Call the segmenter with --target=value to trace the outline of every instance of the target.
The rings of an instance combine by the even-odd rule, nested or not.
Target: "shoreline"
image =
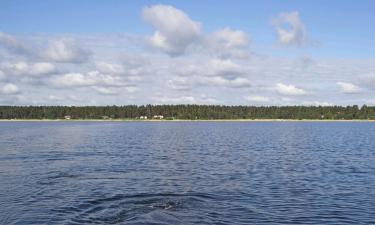
[[[200,119],[194,120],[185,119],[163,120],[156,120],[150,119],[152,120],[129,119],[69,119],[71,120],[63,119],[0,119],[0,122],[375,122],[375,120],[356,119],[354,120],[336,120],[328,119],[324,120],[314,119],[304,119],[300,120],[296,119],[220,119],[204,120],[206,119],[198,120]]]

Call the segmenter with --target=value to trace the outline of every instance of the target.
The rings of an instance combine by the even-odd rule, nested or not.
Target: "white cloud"
[[[218,59],[212,59],[205,67],[206,71],[205,75],[210,76],[217,76],[229,78],[236,78],[244,73],[244,71],[241,66],[228,59],[224,60]]]
[[[299,58],[299,59],[302,65],[302,67],[304,67],[305,68],[310,66],[314,64],[315,63],[314,59],[308,56],[309,55],[305,55]]]
[[[97,80],[95,77],[91,76],[85,76],[84,74],[78,73],[68,73],[61,76],[57,76],[51,79],[50,82],[52,84],[55,86],[60,87],[76,87],[91,86],[96,85],[98,81]]]
[[[5,85],[1,88],[1,93],[6,95],[10,95],[17,94],[20,92],[18,87],[15,85],[11,83],[9,83]]]
[[[123,67],[129,70],[131,69],[135,69],[140,68],[147,66],[151,66],[152,64],[150,61],[150,59],[148,57],[141,54],[126,54],[121,56],[121,59]]]
[[[216,58],[212,59],[203,59],[198,62],[187,64],[185,63],[182,67],[179,63],[173,67],[176,71],[174,73],[178,76],[168,80],[168,86],[174,89],[179,90],[188,90],[194,87],[220,86],[224,87],[237,88],[243,88],[251,86],[250,82],[246,76],[246,70],[240,65],[229,59],[219,59]]]
[[[348,94],[353,94],[360,93],[361,91],[361,89],[357,86],[351,83],[343,82],[337,82],[336,84],[338,85],[341,91],[342,92]]]
[[[61,62],[80,63],[86,61],[89,57],[91,53],[87,50],[83,49],[79,44],[78,42],[72,39],[62,38],[63,39],[50,40],[47,47],[42,53],[42,57],[46,58],[45,59],[57,62]]]
[[[79,97],[73,94],[65,94],[62,96],[50,95],[46,98],[50,101],[53,102],[53,105],[77,105],[74,103],[80,103],[82,103],[87,104],[87,100],[86,102],[85,99],[81,97]],[[66,102],[71,102],[69,103],[71,104],[67,104]],[[73,103],[75,104],[72,104],[70,103]]]
[[[303,101],[301,105],[310,106],[332,106],[334,105],[333,103],[322,101],[324,102],[320,101]]]
[[[188,46],[199,38],[201,28],[199,23],[192,20],[182,11],[171,6],[167,5],[155,5],[153,6],[143,8],[142,15],[144,21],[148,23],[156,29],[152,37],[149,38],[149,41],[152,46],[161,50],[165,52],[170,55],[179,55],[183,54]]]
[[[250,52],[249,34],[232,28],[220,29],[211,33],[201,32],[200,25],[185,15],[185,19],[190,20],[190,27],[199,27],[190,39],[179,42],[180,29],[186,29],[181,24],[187,22],[182,19],[165,19],[167,14],[157,15],[152,12],[153,16],[164,19],[148,21],[165,40],[160,42],[162,47],[155,46],[170,55],[180,54],[180,57],[170,57],[166,54],[162,54],[144,46],[144,36],[140,34],[33,34],[0,37],[0,82],[0,104],[58,104],[91,104],[91,99],[97,105],[120,104],[146,104],[154,102],[177,103],[199,103],[219,102],[223,104],[252,104],[285,105],[317,104],[327,105],[331,102],[342,105],[355,104],[362,104],[372,101],[375,94],[375,62],[370,59],[319,59],[319,55],[312,59],[302,55],[294,55],[295,51],[282,57],[282,51],[269,56]],[[361,87],[361,95],[344,95],[339,89],[341,80],[349,84],[355,84]],[[304,42],[296,41],[294,34],[282,39],[285,45],[303,46],[307,42],[306,31],[304,27]],[[22,94],[6,95],[1,90],[6,83],[11,83],[22,90]],[[72,49],[87,49],[92,53],[92,57],[85,56],[86,60],[79,59],[77,51]],[[293,31],[293,26],[286,22],[275,25],[287,31]],[[255,48],[259,49],[266,43],[262,43]],[[168,52],[168,46],[175,50]],[[69,62],[85,62],[80,64]],[[152,23],[161,23],[156,26]],[[210,97],[202,97],[203,94]]]
[[[364,85],[372,89],[375,89],[375,72],[371,72],[364,75],[360,76],[360,82]]]
[[[85,49],[80,45],[83,45],[72,38],[65,38],[53,39],[49,38],[42,40],[31,42],[27,42],[19,40],[13,36],[5,33],[0,32],[0,47],[7,49],[10,53],[25,57],[29,60],[32,61],[36,60],[47,61],[63,62],[68,63],[81,63],[87,61],[91,54],[91,52]],[[47,42],[47,46],[44,46],[44,42]]]
[[[15,53],[20,54],[30,54],[30,50],[27,46],[20,42],[14,37],[11,35],[1,32],[0,33],[0,47],[6,48],[8,50]]]
[[[149,74],[154,71],[150,70],[152,66],[146,63],[145,64],[135,65],[136,61],[132,62],[128,62],[121,64],[102,62],[96,63],[96,69],[100,72],[106,74],[122,76],[127,76],[132,79],[136,80],[145,75]]]
[[[104,87],[93,87],[94,91],[95,89],[99,94],[108,95],[118,95],[119,93],[119,91],[112,88]]]
[[[175,77],[172,79],[168,80],[167,85],[173,89],[178,90],[189,90],[193,87],[194,83],[194,81],[189,77]]]
[[[256,95],[257,96],[245,96],[245,98],[247,101],[259,103],[265,103],[270,101],[270,98],[269,97]]]
[[[54,101],[59,101],[63,100],[63,98],[58,96],[53,95],[49,95],[48,98],[49,100]]]
[[[6,76],[3,71],[0,70],[0,81],[7,79],[6,78]]]
[[[203,76],[210,76],[212,77],[217,76],[222,77],[228,79],[233,79],[238,77],[244,75],[245,72],[242,66],[229,59],[220,59],[215,58],[211,59],[203,59],[202,61],[193,63],[191,64],[187,64],[183,61],[184,67],[179,64],[176,67],[177,71],[176,74],[180,76],[190,76],[194,75]]]
[[[284,13],[280,13],[279,15],[273,22],[274,27],[277,34],[278,40],[279,43],[286,46],[301,46],[306,45],[308,41],[307,34],[305,26],[300,19],[299,14],[299,12],[295,11],[294,12]]]
[[[223,86],[233,88],[243,88],[250,87],[251,85],[250,81],[247,78],[237,77],[233,79],[226,79],[222,77],[211,77],[213,78],[209,78],[205,79],[203,83],[200,83],[206,85]]]
[[[24,62],[18,62],[16,63],[4,63],[0,65],[1,68],[5,73],[18,76],[29,76],[27,75],[34,76],[42,76],[50,74],[56,71],[56,69],[54,65],[50,63],[44,62],[42,62],[31,64]]]
[[[183,96],[175,97],[157,96],[152,98],[154,102],[154,104],[217,104],[218,102],[215,98],[211,98],[204,95],[200,95],[202,96]]]
[[[110,86],[114,87],[129,86],[133,86],[122,78],[117,76],[114,76],[103,74],[98,71],[91,71],[85,74],[81,73],[69,73],[52,77],[49,81],[49,83],[57,87],[78,87],[101,86]]]
[[[248,56],[249,39],[248,35],[244,32],[240,30],[236,30],[229,28],[225,28],[212,33],[208,35],[205,43],[213,54],[220,56],[218,57],[231,58],[244,58]]]
[[[95,87],[91,87],[100,94],[103,95],[118,95],[122,92],[133,93],[137,91],[138,90],[137,87],[127,86],[129,87],[112,87],[114,86],[108,87],[103,87],[93,86]]]
[[[184,91],[190,90],[194,88],[206,88],[212,86],[217,87],[240,88],[244,88],[251,87],[251,83],[250,82],[247,78],[237,77],[233,79],[226,79],[225,77],[215,76],[209,76],[211,77],[203,76],[192,76],[190,77],[177,77],[170,80],[168,80],[167,85],[173,89],[175,90]]]
[[[375,106],[375,99],[371,100],[366,100],[368,101],[364,104],[371,106]]]
[[[249,54],[249,37],[245,32],[227,27],[206,35],[201,33],[201,24],[190,19],[184,12],[169,5],[154,5],[143,9],[142,15],[145,22],[149,23],[155,30],[154,35],[148,38],[149,44],[153,47],[159,49],[172,56],[181,55],[185,53],[188,49],[193,52],[208,54],[223,58],[246,58]]]
[[[42,63],[36,63],[31,66],[30,70],[30,74],[33,75],[42,75],[49,74],[55,71],[55,66],[53,64],[44,62],[40,62]]]
[[[125,70],[123,66],[119,64],[108,63],[104,62],[98,62],[100,63],[96,63],[96,67],[101,73],[114,74],[121,74],[125,73]]]
[[[308,93],[305,90],[298,88],[292,85],[288,85],[280,83],[277,83],[276,86],[276,91],[281,94],[284,95],[305,95]]]
[[[96,70],[101,73],[113,76],[119,76],[126,77],[130,81],[138,82],[143,80],[146,76],[154,74],[153,66],[148,58],[141,55],[132,54],[126,54],[119,57],[120,58],[119,62],[114,62],[116,63],[110,62],[100,61],[95,63]]]

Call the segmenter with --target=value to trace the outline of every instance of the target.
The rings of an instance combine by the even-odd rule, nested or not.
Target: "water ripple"
[[[13,123],[1,122],[0,130],[0,224],[333,224],[375,224],[375,163],[375,123],[297,123],[293,122],[277,123],[217,123],[213,122],[139,123],[81,123],[77,122],[45,123]]]

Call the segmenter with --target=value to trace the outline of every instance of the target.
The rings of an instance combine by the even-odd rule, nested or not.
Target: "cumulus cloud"
[[[223,60],[221,59],[213,59],[201,67],[203,70],[197,73],[207,77],[200,80],[200,83],[203,84],[223,86],[234,88],[242,88],[251,86],[250,82],[245,76],[246,72],[244,68],[240,65],[228,59]]]
[[[301,66],[304,68],[306,68],[314,64],[315,62],[315,60],[309,56],[307,55],[305,55],[299,58],[299,59],[301,63]]]
[[[227,27],[208,33],[203,32],[199,23],[191,19],[182,11],[166,5],[157,5],[144,8],[141,16],[154,30],[154,34],[147,38],[151,46],[166,54],[162,54],[144,46],[145,36],[137,34],[68,34],[60,35],[33,34],[12,36],[0,32],[0,103],[5,104],[45,104],[58,102],[62,104],[90,104],[94,98],[96,104],[146,104],[154,102],[165,103],[207,103],[238,104],[299,105],[303,104],[328,105],[330,101],[339,104],[360,104],[369,102],[375,91],[375,64],[373,60],[322,60],[305,56],[294,58],[279,56],[251,54],[250,49],[250,35],[243,31]],[[301,21],[297,12],[280,14],[275,20],[274,24],[280,43],[287,46],[303,46],[309,43],[305,27]],[[3,94],[13,92],[10,85],[4,93],[3,89],[6,84],[11,84],[22,90],[21,94]],[[343,95],[347,93],[353,93],[359,90],[360,85],[360,95]],[[283,83],[289,81],[297,86]],[[28,95],[21,98],[23,91]],[[368,74],[364,76],[355,76],[358,74]]]
[[[219,76],[207,77],[192,76],[192,77],[187,78],[183,77],[180,77],[174,78],[168,81],[168,86],[176,90],[185,91],[190,90],[194,88],[200,88],[198,87],[206,88],[210,86],[218,87],[239,88],[244,88],[251,87],[251,85],[250,81],[246,78],[239,77],[232,79],[227,79]]]
[[[292,85],[288,85],[280,83],[277,83],[276,86],[276,90],[279,94],[286,95],[296,96],[299,95],[305,95],[308,93],[305,90],[298,88]]]
[[[151,25],[155,30],[153,36],[149,37],[148,41],[151,46],[160,50],[172,56],[182,55],[187,52],[188,47],[192,52],[196,51],[222,58],[244,58],[248,57],[249,37],[245,32],[227,27],[208,34],[202,34],[200,23],[192,20],[182,11],[171,6],[165,5],[154,5],[143,9],[142,15],[145,22]]]
[[[230,79],[234,79],[243,74],[244,74],[244,71],[241,66],[237,64],[231,60],[228,59],[224,60],[217,59],[213,59],[205,66],[206,71],[205,75],[212,76],[217,76],[224,77]]]
[[[177,75],[184,76],[190,76],[194,75],[215,77],[214,76],[222,77],[228,79],[234,79],[243,75],[244,75],[245,71],[242,66],[229,59],[222,59],[214,58],[195,63],[186,65],[181,68],[179,63],[177,66]]]
[[[71,38],[58,38],[60,39],[47,38],[47,40],[36,41],[30,42],[21,41],[12,35],[0,32],[0,47],[5,49],[12,54],[15,54],[26,58],[31,61],[37,60],[42,61],[50,61],[68,63],[79,63],[86,62],[91,55],[90,51],[82,47],[80,43],[75,40]],[[45,45],[39,43],[47,41],[47,46],[43,46]]]
[[[368,101],[364,104],[371,106],[375,106],[375,100],[373,99],[371,100],[366,100]]]
[[[216,58],[212,59],[208,59],[193,63],[182,66],[179,64],[175,65],[176,71],[173,72],[178,76],[168,80],[168,85],[174,89],[179,90],[188,90],[194,87],[215,86],[219,86],[233,88],[243,88],[252,86],[250,82],[246,76],[246,71],[242,65],[238,64],[231,60],[227,59],[219,59]]]
[[[81,63],[87,60],[89,57],[91,53],[87,50],[81,47],[78,42],[72,39],[66,39],[62,38],[64,39],[49,40],[47,48],[41,53],[42,57],[48,60],[59,62]]]
[[[55,77],[50,78],[48,82],[54,86],[59,87],[79,87],[102,86],[110,86],[114,87],[129,86],[133,86],[127,81],[120,77],[103,74],[98,71],[91,71],[85,74],[83,73],[69,73],[61,75],[53,76]]]
[[[66,105],[65,101],[66,102],[82,103],[85,102],[85,99],[81,97],[79,97],[73,94],[67,94],[63,96],[50,95],[46,98],[54,103],[54,105],[58,105],[62,103]]]
[[[110,96],[119,95],[121,92],[132,93],[136,92],[139,89],[135,86],[126,86],[116,87],[112,86],[106,87],[94,86],[92,87],[98,94],[102,95],[106,95]]]
[[[31,53],[31,49],[24,44],[19,41],[14,37],[11,35],[1,32],[0,33],[0,47],[2,47],[14,53],[21,54],[29,54]]]
[[[97,65],[96,66],[97,70],[101,72],[101,73],[114,74],[123,74],[125,73],[125,69],[122,65],[118,64],[103,62],[99,62],[95,64]]]
[[[250,87],[251,85],[250,81],[247,78],[237,77],[233,79],[226,79],[222,77],[217,76],[210,79],[206,79],[202,80],[205,81],[200,83],[203,84],[208,85],[223,86],[233,88],[243,88]]]
[[[186,77],[174,77],[174,78],[167,81],[167,85],[171,88],[177,90],[179,90],[184,91],[189,90],[193,87],[195,82],[193,79]]]
[[[310,106],[333,106],[334,104],[329,102],[323,101],[303,101],[301,105]]]
[[[0,81],[7,79],[6,78],[6,76],[3,71],[0,70]]]
[[[68,73],[61,76],[57,76],[51,79],[50,82],[53,85],[59,87],[75,87],[92,86],[97,84],[98,80],[95,74],[90,75],[86,75],[79,73]]]
[[[273,20],[273,25],[274,25],[278,40],[279,43],[286,46],[295,46],[299,47],[305,45],[308,41],[307,34],[305,26],[300,19],[298,10],[293,12],[281,13],[280,13],[277,18]]]
[[[375,72],[373,72],[360,76],[360,82],[364,85],[372,89],[375,89]]]
[[[56,71],[56,69],[54,65],[50,63],[45,62],[41,62],[32,64],[24,62],[20,62],[12,63],[7,62],[1,64],[0,67],[6,74],[20,76],[33,76],[35,77],[47,75],[52,73]]]
[[[142,12],[142,16],[145,22],[151,25],[155,30],[154,34],[149,38],[149,42],[152,46],[161,50],[170,55],[179,55],[183,54],[188,46],[198,39],[201,31],[201,27],[199,23],[192,20],[182,11],[173,7],[169,5],[153,5],[155,6],[145,7]]]
[[[132,57],[128,57],[121,63],[98,62],[95,64],[98,71],[105,74],[118,75],[132,77],[132,79],[136,79],[149,74],[152,72],[152,66],[149,62],[149,61],[141,57],[137,57],[136,56]]]
[[[244,58],[248,56],[249,39],[248,35],[244,32],[240,30],[236,30],[229,28],[225,28],[212,33],[208,35],[204,44],[207,45],[210,52],[220,57],[227,58]]]
[[[97,86],[93,87],[93,89],[97,91],[99,94],[106,95],[118,95],[119,93],[119,91],[112,88],[104,87],[95,87]]]
[[[20,91],[18,87],[14,84],[10,83],[6,84],[1,88],[1,93],[5,95],[11,95],[18,94]]]
[[[341,91],[342,92],[348,94],[356,94],[361,92],[361,89],[357,86],[351,83],[343,82],[337,82],[336,84],[338,85]]]
[[[250,102],[261,103],[265,103],[270,101],[270,98],[265,96],[262,96],[256,95],[254,96],[247,96],[243,97],[248,101]]]
[[[201,96],[183,96],[175,97],[159,96],[153,97],[154,104],[216,104],[219,102],[214,98],[208,97],[204,95],[199,95]]]

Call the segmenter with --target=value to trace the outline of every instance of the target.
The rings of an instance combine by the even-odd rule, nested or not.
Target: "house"
[[[109,119],[109,116],[101,116],[102,119],[105,120]]]
[[[147,116],[140,116],[139,119],[143,119],[146,120],[147,118]]]
[[[71,118],[71,116],[69,115],[67,115],[63,117],[67,120],[70,120]]]
[[[154,114],[153,119],[162,119],[165,117],[162,115],[155,115]]]

